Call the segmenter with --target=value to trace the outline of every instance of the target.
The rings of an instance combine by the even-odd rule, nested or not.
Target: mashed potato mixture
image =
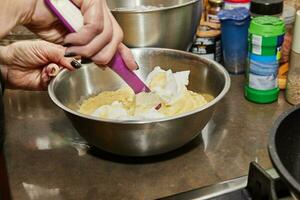
[[[145,82],[152,92],[148,93],[143,92],[135,95],[131,88],[127,87],[122,88],[116,91],[104,91],[94,97],[89,98],[83,101],[78,112],[85,114],[108,119],[128,120],[151,119],[155,119],[178,115],[198,108],[208,103],[213,97],[206,95],[202,95],[188,90],[187,88],[190,71],[183,71],[174,73],[170,70],[165,71],[159,67],[156,67],[148,76]]]

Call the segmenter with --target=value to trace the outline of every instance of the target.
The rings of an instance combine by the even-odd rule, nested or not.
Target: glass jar
[[[290,103],[294,105],[300,104],[300,64],[299,66],[300,60],[300,9],[296,14],[296,20],[294,30],[294,38],[293,38],[291,54],[290,59],[290,63],[287,81],[286,100]]]
[[[207,22],[216,23],[220,23],[220,21],[217,16],[219,12],[223,9],[224,1],[222,0],[208,0],[208,2],[206,12],[206,16]]]
[[[282,17],[285,23],[286,31],[286,33],[284,37],[284,41],[281,50],[280,66],[278,74],[278,84],[280,89],[282,89],[282,90],[286,88],[286,83],[287,75],[289,68],[289,61],[293,36],[293,27],[295,19],[295,15],[296,9],[288,5],[285,5],[284,8],[283,15]]]

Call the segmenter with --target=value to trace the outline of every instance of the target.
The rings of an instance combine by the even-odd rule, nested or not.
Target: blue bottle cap
[[[231,10],[222,10],[218,13],[218,17],[221,21],[230,20],[242,21],[247,19],[250,18],[250,14],[248,9],[243,7],[239,7]]]

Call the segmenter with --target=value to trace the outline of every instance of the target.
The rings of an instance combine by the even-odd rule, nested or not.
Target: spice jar
[[[284,41],[281,52],[281,58],[280,63],[284,63],[288,62],[289,58],[290,50],[291,52],[292,37],[293,27],[295,19],[295,15],[296,11],[295,8],[294,8],[290,6],[285,6],[284,10],[283,15],[282,17],[285,23],[286,28],[286,32],[285,36]]]
[[[206,13],[207,20],[206,20],[207,22],[216,23],[220,23],[220,21],[217,15],[218,15],[218,14],[222,9],[224,4],[223,0],[208,0],[208,5],[206,10],[207,14]]]
[[[247,72],[247,83],[245,87],[245,97],[250,101],[257,103],[270,103],[276,101],[278,98],[279,91],[277,77],[278,69],[279,65],[280,51],[281,46],[283,42],[285,30],[285,26],[283,20],[276,17],[266,16],[257,17],[252,20],[249,30],[249,64]]]
[[[211,23],[207,22],[201,22],[201,24],[198,28],[197,33],[197,37],[192,47],[192,53],[194,53],[200,55],[209,59],[214,60],[220,63],[222,58],[221,41],[221,37],[220,24]]]
[[[287,81],[286,100],[290,103],[294,105],[300,104],[300,9],[296,14],[296,20],[294,30],[294,35],[292,49],[290,59],[290,63]]]
[[[289,63],[288,64],[290,55],[292,42],[293,38],[293,26],[295,19],[295,17],[296,9],[288,5],[285,5],[282,17],[285,23],[286,31],[286,33],[284,37],[284,41],[281,50],[280,66],[278,76],[278,80],[279,88],[281,89],[285,89],[286,87],[286,82]]]

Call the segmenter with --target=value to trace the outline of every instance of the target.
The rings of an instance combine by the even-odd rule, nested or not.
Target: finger
[[[45,70],[46,74],[50,77],[54,77],[58,75],[58,74],[62,68],[57,65],[53,63],[52,63],[48,65]]]
[[[83,13],[84,21],[84,26],[76,33],[72,33],[66,36],[65,41],[65,43],[67,43],[75,45],[82,45],[87,44],[93,40],[93,38],[103,32],[104,28],[104,22],[105,22],[103,5],[102,1],[96,0],[98,1],[92,0],[86,0],[82,2],[78,1],[73,1],[76,5],[80,6],[81,12]]]
[[[97,36],[88,44],[84,46],[73,46],[68,48],[67,51],[67,52],[71,52],[88,58],[93,56],[106,46],[112,39],[112,28],[110,27],[108,27],[103,33]]]
[[[138,69],[138,66],[132,53],[131,50],[122,43],[118,46],[118,50],[126,65],[129,69],[134,70]]]
[[[51,78],[47,73],[47,69],[49,65],[47,66],[45,66],[42,71],[41,76],[40,84],[40,88],[37,89],[39,89],[46,90],[51,80]]]
[[[114,18],[111,18],[113,26],[113,37],[111,42],[107,45],[98,53],[94,56],[93,55],[92,60],[97,64],[101,64],[105,65],[109,63],[115,54],[119,45],[121,42],[123,38],[123,33],[121,29],[116,22],[115,20],[114,22]]]
[[[100,29],[102,30],[95,30],[97,29],[93,26],[95,25],[88,24],[90,25],[84,25],[84,27],[82,29],[75,33],[71,33],[67,35],[66,36],[64,40],[65,45],[66,44],[70,44],[78,46],[81,46],[89,43],[98,35],[104,30]]]
[[[99,65],[106,65],[110,62],[114,55],[117,49],[119,42],[118,40],[114,40],[106,46],[99,52],[94,56],[92,58],[93,62]]]
[[[75,70],[73,66],[72,65],[73,58],[66,57],[64,56],[66,52],[66,48],[59,45],[48,43],[47,44],[49,45],[45,45],[45,51],[47,51],[46,58],[47,59],[47,63],[55,63],[60,66],[68,69],[72,71]]]
[[[109,14],[113,24],[114,24],[115,29],[120,31],[122,35],[122,38],[119,44],[118,49],[118,50],[126,65],[129,69],[134,70],[138,68],[138,67],[137,63],[136,63],[134,58],[130,49],[128,48],[122,43],[121,42],[123,39],[123,33],[119,25],[115,19],[111,12],[109,12]],[[109,9],[108,6],[107,9]]]

